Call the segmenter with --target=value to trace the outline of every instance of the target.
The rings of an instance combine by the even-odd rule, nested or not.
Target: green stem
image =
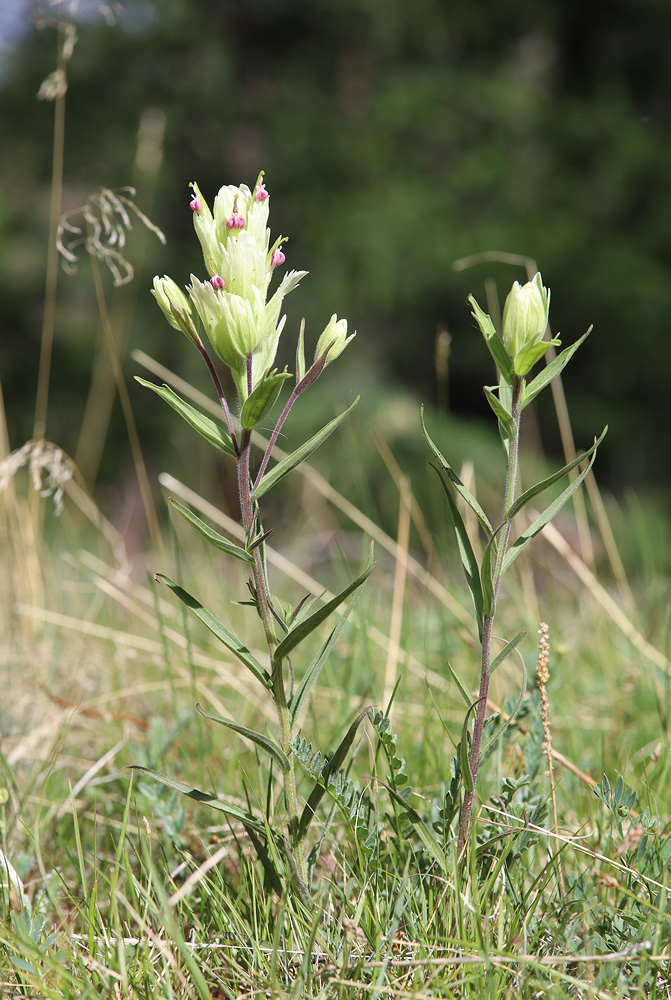
[[[517,377],[513,386],[511,411],[515,427],[515,433],[508,446],[502,527],[503,531],[499,544],[492,582],[493,594],[491,614],[484,616],[482,634],[481,676],[469,763],[472,780],[472,789],[466,792],[461,810],[458,846],[458,856],[462,856],[468,841],[477,777],[479,768],[482,737],[486,716],[490,677],[492,635],[498,597],[503,576],[503,565],[512,530],[512,520],[508,515],[515,498],[518,474],[520,426],[520,402],[522,379]]]
[[[308,873],[302,842],[299,837],[299,810],[294,757],[290,749],[294,734],[292,718],[287,702],[283,664],[275,659],[277,640],[271,608],[270,594],[262,554],[263,545],[253,548],[254,563],[252,573],[258,611],[263,624],[272,674],[272,691],[278,718],[280,733],[280,745],[289,760],[289,767],[284,773],[284,795],[288,816],[289,838],[287,849],[291,869],[297,892],[304,903],[309,904]],[[254,528],[254,512],[251,494],[250,457],[251,430],[242,430],[238,463],[238,486],[243,526],[248,540]]]

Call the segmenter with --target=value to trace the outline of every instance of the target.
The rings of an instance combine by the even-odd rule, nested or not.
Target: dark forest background
[[[494,279],[501,301],[514,279],[526,280],[523,268],[490,263],[455,272],[454,261],[487,250],[533,257],[552,291],[551,326],[567,345],[593,324],[595,329],[564,374],[577,445],[585,447],[607,422],[611,429],[598,458],[598,479],[618,496],[642,487],[662,498],[671,483],[669,318],[671,311],[671,4],[668,0],[447,2],[419,0],[126,0],[111,25],[96,5],[23,5],[7,1],[0,83],[0,371],[12,448],[31,437],[40,344],[47,242],[54,104],[35,96],[56,63],[59,12],[75,25],[77,40],[68,65],[63,209],[75,208],[97,187],[137,186],[137,204],[167,234],[166,247],[135,225],[127,251],[137,270],[133,284],[110,293],[110,306],[143,441],[153,470],[169,466],[186,446],[168,413],[130,381],[141,370],[129,352],[138,347],[208,388],[186,340],[166,325],[148,292],[154,274],[168,273],[183,285],[200,263],[188,205],[188,182],[195,179],[210,202],[221,183],[253,183],[262,168],[272,195],[272,233],[289,235],[286,265],[311,271],[290,301],[281,362],[291,364],[297,325],[303,315],[314,342],[333,311],[347,318],[359,336],[323,384],[327,409],[367,391],[371,416],[398,437],[410,423],[415,433],[419,401],[444,410],[444,439],[457,447],[475,419],[491,420],[480,387],[494,378],[466,300],[471,291],[485,305],[485,281]],[[105,418],[103,356],[89,263],[83,259],[76,275],[59,274],[57,326],[46,436],[80,459],[86,476],[104,491],[130,463],[123,422],[112,396],[109,428]],[[559,452],[559,438],[549,398],[538,410],[538,431],[546,452]],[[451,335],[447,385],[436,375],[435,336],[445,327]],[[91,387],[97,357],[100,382]]]

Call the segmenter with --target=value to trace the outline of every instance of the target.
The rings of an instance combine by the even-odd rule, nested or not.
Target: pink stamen
[[[284,254],[281,249],[277,248],[271,252],[270,263],[271,268],[274,268],[284,263],[286,258]]]
[[[210,280],[212,287],[216,290],[221,290],[225,289],[225,282],[223,278],[219,275],[215,273]]]
[[[262,202],[266,200],[269,196],[269,192],[266,190],[264,182],[260,181],[257,187],[255,194],[255,202]]]
[[[195,196],[190,203],[190,208],[195,212],[203,212],[203,205],[201,201]]]

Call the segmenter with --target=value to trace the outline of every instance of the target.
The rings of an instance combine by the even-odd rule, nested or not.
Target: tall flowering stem
[[[246,563],[250,570],[249,589],[263,628],[267,657],[264,665],[248,648],[178,585],[158,574],[186,604],[210,624],[214,632],[245,665],[273,698],[277,717],[277,738],[253,731],[231,719],[210,716],[262,748],[281,769],[286,817],[286,832],[275,843],[284,849],[294,889],[306,905],[310,905],[310,874],[303,843],[313,812],[300,811],[293,746],[299,731],[299,713],[326,657],[309,666],[293,703],[288,696],[287,663],[295,648],[326,617],[321,611],[300,619],[302,601],[295,610],[284,610],[273,600],[265,567],[265,537],[257,501],[275,482],[267,470],[279,433],[296,400],[342,352],[352,338],[347,335],[347,322],[333,315],[319,339],[314,361],[306,372],[302,326],[296,355],[297,373],[294,388],[277,421],[255,476],[251,469],[252,429],[269,416],[290,373],[272,368],[286,316],[281,316],[283,300],[307,272],[292,271],[282,277],[273,294],[269,286],[286,259],[281,236],[271,245],[268,218],[270,198],[261,174],[253,190],[244,185],[221,187],[211,210],[196,184],[192,184],[190,206],[206,272],[202,279],[192,274],[186,293],[168,276],[154,278],[153,294],[169,325],[182,332],[199,351],[214,383],[228,433],[165,387],[150,386],[173,406],[196,431],[235,460],[240,510],[245,539],[243,548],[225,539],[180,504],[175,507],[211,544]],[[228,368],[239,397],[237,411],[229,405],[219,374],[202,340],[199,323],[220,361]],[[294,467],[315,449],[346,415],[347,410],[286,459]],[[371,570],[373,564],[330,604],[328,612],[360,588]],[[251,819],[258,835],[268,835],[268,820]],[[268,852],[261,859],[269,866]]]
[[[551,346],[561,346],[558,339],[547,340],[550,294],[538,273],[523,286],[515,282],[506,300],[503,315],[503,331],[498,333],[490,316],[470,297],[473,313],[498,372],[498,385],[484,387],[486,398],[497,420],[504,453],[506,470],[501,519],[495,528],[477,500],[464,485],[424,428],[425,437],[438,462],[435,466],[446,494],[466,580],[471,594],[481,646],[479,689],[477,699],[470,706],[464,720],[456,770],[460,773],[463,792],[458,829],[458,857],[464,857],[471,836],[473,808],[481,760],[488,747],[501,736],[506,726],[496,728],[483,746],[491,674],[515,650],[527,633],[520,631],[492,658],[494,623],[503,577],[526,546],[551,521],[580,486],[590,471],[606,429],[587,451],[542,481],[517,494],[521,415],[526,406],[560,374],[589,332],[555,357],[538,376],[530,377],[531,370]],[[556,498],[513,540],[514,519],[526,504],[578,467],[582,469]],[[456,500],[455,491],[470,508],[487,540],[481,561],[477,559]],[[451,785],[446,795],[446,812],[453,816],[458,806],[457,793]],[[467,687],[460,682],[463,694]]]
[[[493,613],[483,615],[480,682],[469,762],[473,788],[465,792],[460,819],[458,850],[460,856],[467,844],[480,759],[483,729],[485,722],[491,673],[493,628],[497,602],[503,577],[505,557],[509,546],[512,529],[512,518],[507,515],[515,500],[518,475],[520,428],[520,397],[523,379],[514,377],[511,413],[515,432],[509,440],[506,469],[503,512],[497,556],[492,579],[493,587]]]

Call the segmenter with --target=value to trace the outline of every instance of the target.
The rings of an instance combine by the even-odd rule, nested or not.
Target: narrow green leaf
[[[302,319],[299,331],[296,353],[296,384],[300,383],[304,377],[306,372],[305,359],[304,341],[305,319]]]
[[[473,315],[479,326],[491,355],[497,367],[507,382],[512,386],[515,376],[512,361],[504,347],[503,343],[496,331],[490,316],[482,310],[472,295],[467,298],[473,308]]]
[[[445,493],[456,536],[463,569],[473,602],[480,636],[482,638],[484,611],[484,603],[483,592],[478,565],[462,518],[457,506],[450,487],[446,481],[444,471],[436,466],[432,465],[438,474]]]
[[[353,403],[341,414],[332,420],[295,451],[276,464],[271,470],[265,473],[252,493],[252,498],[257,500],[291,471],[311,455],[330,435],[348,415],[357,404],[360,397],[357,396]]]
[[[191,609],[194,613],[206,626],[251,672],[265,687],[270,687],[270,675],[243,643],[209,612],[191,595],[178,585],[162,574],[158,573],[153,578],[158,582],[167,585],[185,605]]]
[[[448,660],[447,665],[448,669],[459,690],[459,691],[467,706],[470,706],[472,702],[472,697],[465,683],[459,674],[454,669]]]
[[[608,427],[606,427],[600,436],[588,450],[578,456],[569,463],[549,477],[531,487],[526,491],[514,502],[506,516],[506,520],[511,520],[528,502],[547,488],[552,485],[590,456],[598,447],[606,435]]]
[[[252,429],[262,420],[266,417],[274,405],[281,391],[283,382],[293,376],[285,368],[285,372],[268,375],[253,391],[243,405],[240,418],[241,426],[245,429]]]
[[[591,325],[587,332],[574,343],[563,351],[537,376],[524,388],[520,405],[520,412],[562,371],[572,356],[586,339],[592,329]]]
[[[133,770],[146,774],[167,787],[182,793],[195,800],[208,805],[224,813],[233,819],[237,820],[259,833],[265,835],[267,831],[264,823],[251,813],[246,812],[233,805],[222,800],[214,793],[204,792],[188,784],[166,776],[150,768],[138,765],[129,765]]]
[[[289,759],[279,745],[271,738],[257,732],[219,715],[206,710],[197,702],[196,707],[199,713],[209,719],[225,726],[243,736],[260,747],[274,759],[284,773],[290,768]]]
[[[426,440],[442,468],[447,474],[455,488],[473,511],[488,536],[491,535],[493,529],[484,511],[476,499],[464,485],[449,463],[444,457],[429,435],[424,420],[423,406],[420,411],[420,416],[422,427]]]
[[[496,416],[503,435],[510,440],[514,438],[517,432],[515,422],[512,416],[505,408],[490,387],[485,386],[484,390],[486,398],[491,408]]]
[[[373,557],[373,543],[371,542],[368,565],[362,574],[353,581],[338,594],[306,619],[296,624],[280,642],[275,652],[274,661],[276,666],[301,642],[315,629],[324,622],[329,615],[351,594],[362,586],[370,575],[374,567]]]
[[[226,429],[220,424],[203,414],[190,404],[186,402],[176,393],[166,385],[158,386],[135,375],[136,381],[142,385],[151,389],[165,401],[195,430],[207,441],[221,451],[234,457],[235,453],[231,439]]]
[[[298,834],[299,841],[304,838],[315,814],[317,808],[327,789],[329,777],[340,770],[354,740],[359,727],[367,714],[367,710],[363,710],[357,717],[350,726],[330,761],[324,774],[314,786],[304,808],[299,821]]]
[[[516,355],[514,359],[514,369],[517,376],[525,376],[531,369],[544,355],[547,351],[549,347],[557,347],[561,346],[561,342],[557,337],[550,340],[543,340],[527,344],[522,347]]]
[[[248,551],[236,545],[228,539],[218,533],[188,509],[170,497],[169,502],[184,518],[205,540],[218,549],[251,565],[254,563],[254,558]]]
[[[530,541],[551,521],[580,486],[590,471],[595,460],[597,452],[594,450],[588,465],[580,474],[532,523],[516,540],[507,552],[503,561],[502,573],[505,573]]]
[[[517,646],[528,633],[525,631],[519,631],[512,640],[506,643],[504,647],[490,664],[487,672],[490,676],[505,659],[514,651]]]
[[[329,656],[349,616],[359,600],[362,593],[362,588],[358,588],[351,596],[330,635],[307,669],[290,702],[292,722],[295,725],[299,718],[309,694]]]

